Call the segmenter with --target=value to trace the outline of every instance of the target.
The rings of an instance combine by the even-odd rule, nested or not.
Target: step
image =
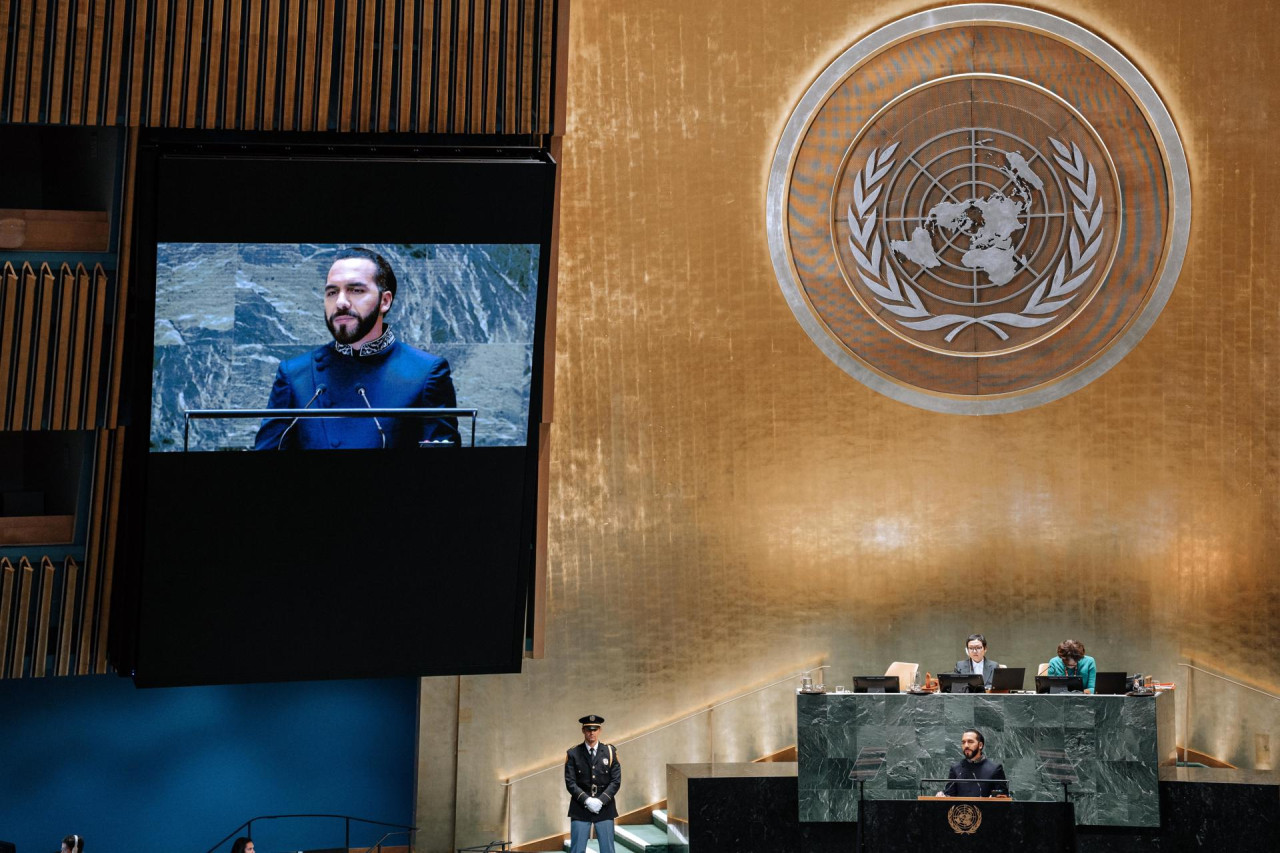
[[[665,853],[668,841],[666,831],[651,824],[633,824],[629,825],[616,825],[615,830],[615,838],[618,846],[639,853]]]
[[[621,825],[615,824],[615,847],[619,851],[631,851],[635,853],[667,853],[667,835],[665,830],[651,824],[643,824]],[[599,842],[593,838],[588,841],[587,850],[599,852]],[[570,843],[567,839],[562,846],[563,851],[570,851]]]
[[[661,809],[655,809],[652,813],[652,817],[653,823],[665,832],[667,829],[668,824],[666,811]]]

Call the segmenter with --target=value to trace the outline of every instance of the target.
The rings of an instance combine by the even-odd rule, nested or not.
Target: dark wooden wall
[[[253,130],[513,134],[552,134],[556,122],[553,74],[561,0],[60,0],[0,0],[0,24],[6,36],[0,47],[0,122],[21,122]]]
[[[138,128],[540,136],[556,151],[563,129],[562,62],[554,59],[566,40],[568,0],[0,0],[0,132],[7,123],[130,127],[128,153],[121,161],[118,243],[74,257],[51,250],[56,244],[29,244],[11,256],[0,250],[0,431],[92,430],[92,477],[83,558],[49,558],[43,545],[22,546],[23,556],[0,556],[0,678],[105,672],[124,434],[119,404],[129,252],[133,153]],[[42,211],[0,210],[0,219],[26,216],[29,234]],[[0,171],[25,168],[21,162],[1,162]]]

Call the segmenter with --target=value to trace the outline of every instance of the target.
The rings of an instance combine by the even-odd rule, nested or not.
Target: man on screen
[[[281,362],[267,404],[269,408],[451,408],[457,405],[448,361],[399,341],[384,319],[393,305],[397,284],[393,269],[381,255],[361,247],[341,251],[329,270],[324,288],[325,321],[334,340],[312,352]],[[256,434],[255,450],[418,447],[420,441],[458,442],[457,420],[401,417],[364,417],[360,418],[274,418],[265,420]]]

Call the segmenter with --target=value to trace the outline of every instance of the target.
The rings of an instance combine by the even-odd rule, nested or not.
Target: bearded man
[[[267,408],[453,408],[457,404],[448,361],[399,341],[385,321],[395,299],[397,284],[394,270],[381,255],[363,247],[342,250],[329,269],[324,288],[325,322],[334,340],[310,352],[280,363]],[[458,436],[456,418],[381,417],[341,418],[270,418],[263,422],[255,438],[255,450],[300,449],[399,448],[418,447],[422,441],[457,444]]]

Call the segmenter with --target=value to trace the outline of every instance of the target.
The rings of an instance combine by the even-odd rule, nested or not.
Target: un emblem
[[[956,834],[975,834],[980,826],[982,818],[981,811],[976,806],[969,804],[961,804],[950,807],[947,814],[948,823]]]
[[[1117,50],[1078,26],[1033,9],[974,4],[934,10],[890,24],[851,47],[809,88],[785,128],[771,170],[768,203],[769,240],[776,273],[793,312],[815,343],[852,376],[895,399],[935,411],[980,414],[1014,411],[1057,399],[1100,376],[1136,345],[1155,320],[1175,284],[1189,234],[1190,201],[1187,163],[1171,118],[1149,83]]]

